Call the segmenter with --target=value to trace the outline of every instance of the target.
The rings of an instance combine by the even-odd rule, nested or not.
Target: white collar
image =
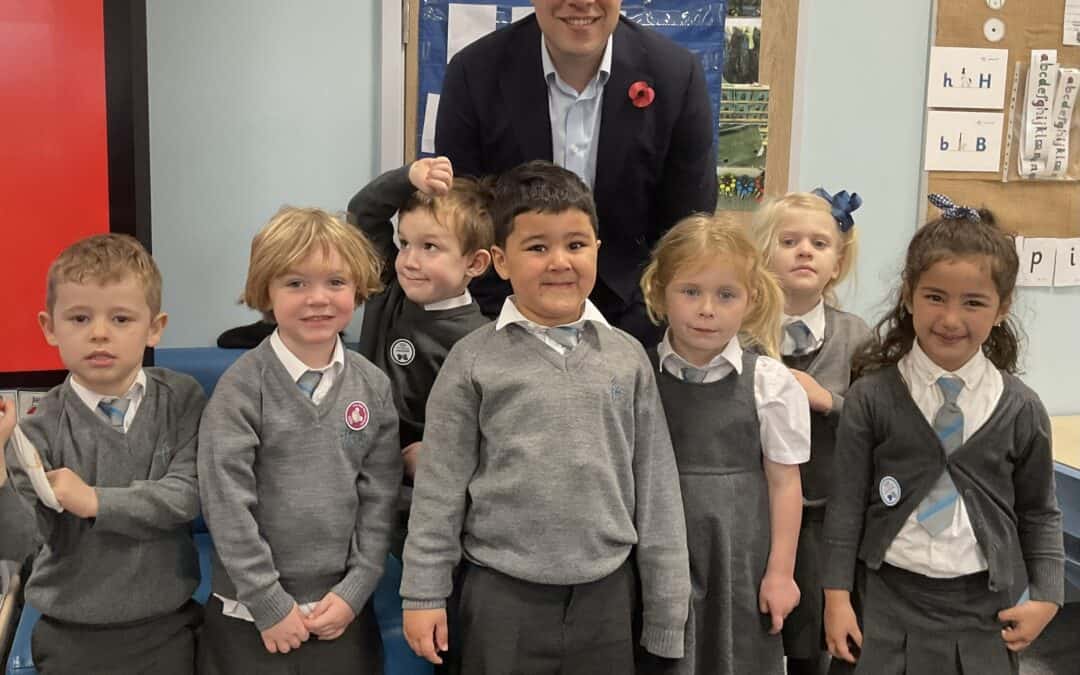
[[[939,378],[946,375],[952,375],[962,380],[966,389],[976,389],[992,364],[980,349],[968,362],[955,371],[947,371],[932,360],[921,347],[916,337],[910,351],[903,358],[909,364],[911,374],[916,381],[911,386],[927,387],[934,386]]]
[[[818,303],[810,310],[801,316],[782,314],[782,326],[786,326],[796,321],[802,321],[810,331],[811,335],[816,342],[824,339],[825,323],[824,299],[820,299]]]
[[[668,358],[673,359],[678,367],[689,367],[697,369],[708,370],[726,364],[730,365],[737,373],[741,374],[743,363],[742,358],[743,352],[737,336],[732,338],[721,352],[710,360],[708,364],[702,368],[689,362],[674,350],[669,339],[670,333],[669,327],[657,348],[659,365],[662,370]]]
[[[540,325],[525,317],[518,309],[514,301],[514,296],[512,295],[505,299],[502,309],[496,322],[495,330],[498,331],[511,324],[520,324],[532,332],[543,332],[553,327]],[[581,317],[576,321],[561,325],[568,326],[581,327],[588,321],[611,329],[610,325],[602,314],[589,299],[586,299]]]
[[[467,288],[461,295],[435,302],[423,305],[424,311],[435,311],[446,310],[466,306],[472,303],[472,297]]]
[[[340,337],[337,338],[333,354],[330,363],[321,368],[312,368],[303,363],[285,344],[275,329],[270,338],[270,344],[278,358],[294,381],[298,381],[303,374],[310,370],[317,372],[324,372],[333,367],[337,373],[344,367],[344,351]]]
[[[118,398],[117,397],[100,394],[88,388],[81,384],[71,375],[69,382],[72,388],[82,401],[92,410],[97,410],[99,403],[104,399]],[[147,380],[144,369],[140,368],[130,388],[120,398],[130,398],[133,403],[136,399],[140,399],[145,391]]]
[[[602,85],[606,83],[610,76],[612,59],[613,32],[609,37],[605,47],[604,53],[596,75],[590,80],[590,84],[595,81]],[[563,81],[561,77],[557,72],[550,56],[543,33],[541,33],[541,43],[540,47],[543,72],[546,80],[550,81],[553,76],[560,81]]]

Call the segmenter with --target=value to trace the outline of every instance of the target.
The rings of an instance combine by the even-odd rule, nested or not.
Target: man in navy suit
[[[457,174],[479,176],[499,173],[530,159],[546,159],[575,172],[593,189],[600,225],[599,279],[591,298],[609,321],[635,335],[648,346],[656,345],[661,334],[647,319],[637,281],[653,245],[676,221],[693,212],[714,210],[717,192],[712,112],[699,59],[690,52],[659,34],[620,16],[621,0],[533,0],[534,14],[465,47],[447,65],[436,124],[435,153],[450,157]],[[487,316],[496,315],[509,291],[509,285],[490,274],[472,284],[472,291]]]

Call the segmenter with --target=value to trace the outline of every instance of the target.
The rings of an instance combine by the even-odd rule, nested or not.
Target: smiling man
[[[620,16],[621,0],[533,0],[535,13],[464,48],[447,65],[436,127],[436,153],[450,157],[458,174],[480,176],[499,173],[530,159],[547,159],[574,172],[593,189],[604,247],[599,252],[598,282],[591,298],[607,319],[649,345],[657,343],[660,334],[647,318],[637,282],[652,245],[680,218],[697,211],[711,212],[715,208],[716,186],[711,110],[701,64],[693,54],[657,33]],[[491,273],[473,283],[472,291],[486,315],[497,314],[510,287]]]

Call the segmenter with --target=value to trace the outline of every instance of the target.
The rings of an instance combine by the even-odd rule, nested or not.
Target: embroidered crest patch
[[[409,339],[401,338],[394,341],[390,347],[390,357],[397,365],[406,366],[412,363],[415,357],[415,348],[413,343]]]
[[[348,428],[354,431],[359,431],[365,428],[368,424],[370,419],[369,410],[365,403],[361,401],[353,401],[347,407],[345,413],[345,421]]]
[[[884,476],[879,483],[879,493],[882,501],[886,506],[893,507],[899,502],[901,495],[901,487],[897,479],[891,476]]]

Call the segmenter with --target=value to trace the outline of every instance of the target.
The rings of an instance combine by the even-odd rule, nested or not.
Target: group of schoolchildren
[[[589,188],[571,171],[534,161],[482,182],[455,176],[447,159],[431,157],[379,177],[353,197],[347,223],[319,209],[285,207],[254,237],[243,302],[273,320],[277,330],[223,373],[208,403],[192,378],[141,363],[165,327],[159,270],[133,238],[102,234],[71,245],[51,264],[41,327],[71,373],[18,425],[39,453],[60,512],[37,499],[28,470],[7,454],[8,485],[0,490],[5,522],[17,511],[34,522],[36,551],[25,599],[43,613],[31,640],[40,673],[379,673],[381,644],[370,599],[389,551],[402,558],[403,633],[414,652],[448,672],[612,674],[895,673],[1016,673],[1018,653],[1036,638],[1064,601],[1061,519],[1054,495],[1048,417],[1037,396],[1016,377],[1019,342],[1009,315],[1019,263],[1013,242],[990,215],[933,196],[941,215],[918,230],[909,245],[894,305],[872,333],[860,318],[836,308],[834,290],[855,263],[857,194],[793,193],[764,204],[748,229],[722,213],[682,219],[657,242],[640,282],[649,315],[667,331],[650,349],[609,323],[590,301],[602,236]],[[190,598],[200,576],[189,527],[201,510],[214,540],[212,595],[204,610]],[[490,266],[514,289],[492,322],[482,315],[467,286]],[[363,303],[361,354],[346,348],[338,335]],[[10,400],[0,407],[0,442],[11,436],[16,416]]]

